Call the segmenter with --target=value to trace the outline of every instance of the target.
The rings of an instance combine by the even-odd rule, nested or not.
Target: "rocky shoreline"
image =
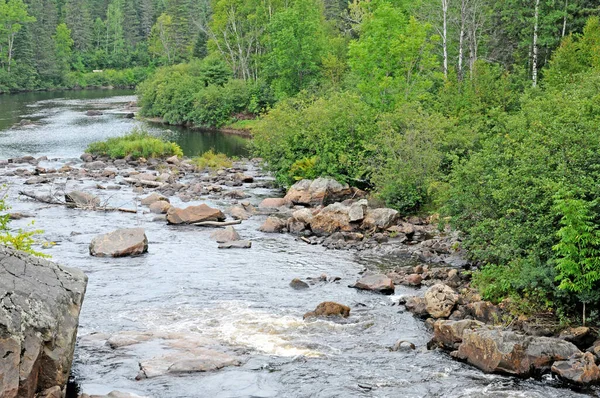
[[[460,234],[447,228],[439,230],[434,220],[400,216],[395,210],[379,206],[362,191],[326,178],[300,181],[279,197],[265,197],[259,203],[247,193],[249,189],[270,192],[276,187],[274,180],[259,170],[260,159],[235,162],[232,168],[215,171],[200,170],[188,159],[106,159],[84,154],[80,160],[67,162],[29,157],[0,161],[0,176],[25,185],[21,190],[22,197],[50,205],[68,206],[80,211],[111,211],[148,214],[157,223],[216,228],[211,237],[222,249],[252,249],[252,242],[246,240],[234,229],[236,225],[252,217],[266,218],[259,230],[266,233],[288,233],[295,236],[299,245],[320,245],[333,250],[351,250],[367,267],[350,287],[379,294],[392,295],[397,284],[414,288],[428,287],[423,297],[418,289],[412,297],[394,297],[396,303],[424,320],[432,330],[433,338],[428,348],[447,350],[453,356],[485,371],[527,377],[552,372],[568,383],[582,384],[595,383],[600,379],[600,372],[596,364],[600,357],[600,345],[593,330],[580,328],[562,331],[537,327],[535,320],[519,319],[509,324],[503,308],[484,301],[469,288],[469,264],[460,246]],[[161,357],[140,363],[139,379],[167,373],[183,373],[213,371],[228,366],[238,366],[244,360],[233,352],[224,351],[211,341],[198,341],[188,335],[171,335],[126,332],[113,335],[91,335],[84,338],[114,348],[143,346],[157,340],[169,342],[170,351]],[[90,255],[115,257],[143,255],[148,249],[148,241],[142,228],[111,231],[90,242]],[[308,320],[315,317],[345,318],[351,315],[351,308],[340,303],[324,302],[303,316]],[[114,206],[102,199],[104,194],[130,188],[136,197],[134,205]],[[173,197],[182,203],[209,200],[223,204],[223,209],[212,208],[203,204],[177,208],[171,204]],[[292,289],[308,289],[314,280],[298,278],[289,283]],[[85,182],[89,188],[83,191],[67,190],[69,181]],[[60,398],[65,384],[56,383],[60,390],[54,389],[39,397]],[[414,349],[412,342],[399,341],[391,350]],[[321,276],[319,282],[337,282],[335,278]],[[106,397],[133,396],[116,392]]]

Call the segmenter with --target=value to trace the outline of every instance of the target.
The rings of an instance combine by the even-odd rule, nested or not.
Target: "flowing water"
[[[265,217],[256,216],[236,227],[241,236],[254,242],[251,250],[219,250],[209,236],[212,231],[194,227],[176,227],[154,222],[149,214],[86,212],[19,200],[14,186],[9,197],[15,211],[35,213],[36,227],[44,230],[43,239],[57,243],[46,252],[61,264],[82,269],[90,278],[80,319],[79,338],[72,372],[82,392],[103,395],[115,389],[158,398],[195,397],[533,397],[576,397],[593,395],[595,391],[575,392],[550,379],[526,380],[487,374],[450,358],[447,354],[425,349],[430,336],[422,323],[394,303],[398,296],[420,294],[424,291],[399,287],[395,297],[380,296],[348,288],[364,267],[350,252],[326,250],[318,246],[309,246],[288,235],[270,235],[256,231]],[[4,125],[0,134],[0,158],[30,154],[62,158],[76,158],[90,141],[122,133],[141,123],[120,117],[116,109],[135,98],[130,93],[74,92],[0,97],[0,119]],[[135,381],[140,361],[163,352],[161,338],[138,347],[132,346],[113,350],[104,344],[105,337],[122,331],[192,336],[195,341],[210,341],[240,358],[243,364],[213,372],[161,376]],[[134,258],[106,259],[90,257],[87,246],[94,236],[122,227],[144,226],[149,240],[149,254]],[[302,315],[323,301],[336,301],[352,307],[351,317],[343,322],[303,321]],[[200,132],[179,133],[181,143],[191,142],[185,152],[190,153],[211,145],[239,155],[243,147],[235,136],[214,136],[208,145]],[[309,290],[293,291],[288,284],[294,278],[318,277],[322,274],[342,278],[334,283],[316,282]],[[130,187],[114,193],[99,193],[116,206],[135,206]],[[393,352],[388,349],[398,339],[415,343],[417,350]],[[92,107],[110,108],[109,114],[98,118],[86,118],[81,112]],[[247,190],[255,204],[263,197],[277,194],[271,190],[256,188]],[[40,126],[26,129],[8,127],[23,118],[39,120]],[[93,189],[93,181],[64,181],[68,189]],[[224,209],[230,204],[214,199],[207,204]],[[27,219],[14,222],[25,227]],[[183,206],[175,197],[172,204]]]

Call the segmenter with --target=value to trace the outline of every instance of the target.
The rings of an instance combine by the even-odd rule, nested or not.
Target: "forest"
[[[370,191],[373,198],[406,214],[434,215],[442,228],[449,223],[464,234],[463,245],[479,269],[472,278],[484,298],[497,302],[511,297],[525,311],[555,311],[566,318],[581,311],[582,303],[600,304],[600,185],[600,8],[594,0],[351,0],[55,0],[0,0],[0,91],[97,86],[137,86],[142,113],[173,124],[212,127],[231,126],[252,131],[252,148],[284,187],[300,179],[326,175]],[[586,316],[597,321],[600,315],[595,309]]]

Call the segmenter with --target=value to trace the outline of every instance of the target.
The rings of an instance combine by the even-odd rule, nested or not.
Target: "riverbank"
[[[301,396],[303,388],[300,374],[312,373],[311,393],[326,386],[336,393],[358,395],[374,390],[381,394],[430,395],[443,388],[447,396],[465,396],[465,384],[498,391],[494,384],[507,379],[502,376],[486,376],[425,347],[431,336],[409,312],[399,313],[397,304],[404,297],[425,293],[420,287],[454,278],[453,266],[426,265],[421,257],[403,254],[381,257],[385,247],[408,248],[413,241],[427,241],[426,234],[435,233],[423,220],[411,220],[414,231],[399,232],[384,243],[381,235],[364,234],[365,249],[331,250],[317,244],[307,244],[301,235],[276,234],[259,231],[269,218],[288,219],[307,206],[292,205],[281,208],[265,206],[265,199],[283,196],[270,176],[261,172],[257,161],[235,162],[232,168],[219,171],[196,170],[186,161],[136,161],[97,159],[85,162],[24,158],[0,163],[0,179],[35,197],[63,198],[64,192],[81,191],[99,197],[99,208],[77,209],[32,200],[12,190],[9,197],[16,213],[36,214],[36,227],[46,229],[45,239],[58,243],[44,250],[58,261],[85,270],[90,276],[75,357],[74,374],[82,393],[105,394],[114,389],[145,396],[178,397],[201,381],[209,391],[239,391],[233,377],[249,383],[254,394]],[[252,241],[249,249],[223,249],[210,237],[215,229],[197,226],[167,224],[168,206],[181,209],[204,204],[222,211],[229,221],[242,220],[233,226],[242,239]],[[99,234],[134,226],[144,228],[148,237],[148,253],[141,256],[118,259],[90,257],[88,245]],[[192,345],[226,354],[227,365],[219,371],[196,373],[199,367],[185,378],[163,371],[178,348]],[[351,288],[369,273],[383,273],[394,282],[394,294],[388,298],[372,292]],[[349,318],[302,319],[303,315],[325,301],[335,301],[350,307]],[[554,383],[532,382],[511,387],[520,394],[529,391],[547,395],[580,396],[568,390],[557,389]],[[146,205],[153,192],[169,200],[167,206]],[[400,277],[401,267],[421,267],[420,284],[411,273]],[[445,368],[453,370],[441,381],[436,375]],[[288,285],[294,278],[302,282],[300,291]],[[401,243],[400,234],[412,237]],[[128,212],[106,210],[120,207]],[[414,285],[399,281],[411,279]],[[419,369],[418,374],[407,369]]]
[[[183,127],[192,130],[196,130],[209,131],[216,132],[228,135],[234,135],[239,136],[245,138],[252,138],[252,133],[250,128],[238,128],[235,124],[226,126],[219,128],[209,128],[197,126],[188,123],[180,124],[173,124],[168,122],[162,118],[156,117],[146,117],[142,116],[138,113],[136,117],[141,120],[146,121],[152,123],[160,124],[168,126],[172,126]]]

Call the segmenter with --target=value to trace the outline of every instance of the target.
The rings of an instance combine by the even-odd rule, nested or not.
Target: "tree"
[[[348,63],[357,81],[357,87],[367,102],[381,109],[392,110],[396,102],[425,98],[438,76],[440,68],[433,51],[433,44],[428,25],[419,22],[408,14],[404,7],[393,6],[391,2],[383,0],[378,2],[376,8],[366,15],[360,27],[360,38],[350,43]]]
[[[56,32],[53,38],[55,45],[55,49],[56,59],[60,69],[63,73],[69,71],[69,65],[72,54],[72,49],[75,41],[71,37],[71,31],[65,23],[60,23],[56,28]]]
[[[114,65],[122,62],[122,58],[124,51],[125,44],[124,37],[124,29],[123,0],[111,0],[107,10],[106,31],[106,52],[111,55],[111,61]]]
[[[596,203],[570,197],[564,198],[556,197],[555,204],[555,211],[562,216],[560,223],[561,227],[556,234],[560,241],[552,247],[558,257],[556,261],[556,269],[558,273],[556,280],[560,282],[559,289],[577,294],[583,305],[582,321],[585,327],[586,317],[586,304],[600,279],[600,232],[593,221],[593,208]]]
[[[29,15],[27,11],[27,5],[21,0],[0,0],[0,53],[2,56],[2,63],[10,74],[14,51],[15,36],[21,31],[24,24],[34,22],[35,18]]]
[[[80,52],[86,51],[92,45],[92,20],[88,8],[88,6],[84,0],[67,0],[63,8],[64,14],[64,21],[69,29],[71,30],[75,49]]]
[[[149,40],[149,51],[156,56],[162,59],[162,63],[170,65],[174,63],[176,42],[173,28],[172,17],[164,12],[158,19],[152,28],[152,31]]]
[[[326,38],[323,28],[324,19],[320,3],[313,0],[295,0],[292,6],[275,14],[268,28],[268,51],[266,65],[266,75],[281,97],[294,95],[309,84],[318,76],[321,60],[324,54],[324,49]]]

